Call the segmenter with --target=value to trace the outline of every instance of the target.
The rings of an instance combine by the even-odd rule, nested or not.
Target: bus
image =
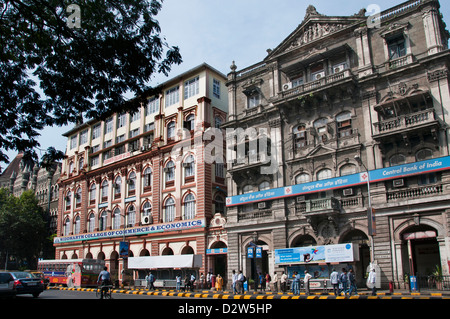
[[[49,285],[64,285],[70,288],[93,287],[97,285],[97,279],[99,274],[105,265],[104,260],[94,259],[63,259],[59,260],[38,260],[38,271],[42,272],[49,281]]]

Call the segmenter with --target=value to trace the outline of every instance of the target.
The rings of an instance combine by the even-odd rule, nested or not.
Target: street
[[[52,289],[48,289],[42,292],[38,298],[33,298],[33,295],[20,295],[16,296],[16,300],[29,299],[34,299],[38,300],[42,299],[46,300],[53,299],[66,300],[89,299],[98,299],[95,292],[86,291],[68,290]],[[112,299],[133,299],[137,300],[144,299],[167,299],[167,296],[145,295],[134,294],[114,293],[112,295]],[[180,298],[178,297],[170,297],[173,298]]]

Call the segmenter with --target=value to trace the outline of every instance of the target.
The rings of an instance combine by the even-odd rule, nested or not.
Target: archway
[[[269,255],[268,257],[269,245],[265,241],[261,240],[257,240],[257,241],[250,244],[246,246],[246,265],[247,273],[250,278],[258,282],[258,278],[259,274],[266,275],[264,274],[269,273]],[[253,247],[253,258],[248,258],[248,248],[250,248]],[[253,245],[253,244],[258,247],[258,253]]]
[[[165,247],[167,248],[163,248],[165,249],[163,250],[161,255],[174,255],[174,254],[173,250],[169,247]]]
[[[210,270],[214,274],[220,274],[226,280],[227,268],[227,254],[226,250],[227,246],[224,242],[218,241],[211,245],[211,249],[207,251],[208,257],[208,263]]]
[[[354,245],[358,245],[359,249],[359,260],[355,264],[354,270],[357,284],[359,286],[364,286],[365,278],[364,280],[366,270],[370,263],[370,252],[369,239],[366,234],[362,231],[357,229],[352,229],[341,238],[340,243],[351,243]]]
[[[438,233],[436,229],[427,225],[414,225],[407,228],[401,233],[402,245],[402,260],[409,261],[403,263],[403,273],[420,276],[426,276],[430,275],[435,271],[437,266],[441,267],[441,261],[439,249],[439,245],[437,239]]]
[[[296,237],[295,237],[293,241],[292,242],[291,247],[305,247],[318,245],[315,239],[310,235],[301,235]]]

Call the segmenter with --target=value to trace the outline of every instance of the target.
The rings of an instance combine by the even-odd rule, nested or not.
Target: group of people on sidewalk
[[[348,272],[345,268],[342,268],[342,272],[339,274],[334,267],[330,276],[330,281],[332,285],[334,294],[337,296],[343,293],[345,296],[349,295],[351,296],[353,292],[357,295],[357,288],[354,271],[350,268]]]

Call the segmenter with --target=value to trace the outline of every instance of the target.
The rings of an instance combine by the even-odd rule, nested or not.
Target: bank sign
[[[226,206],[228,207],[258,202],[263,201],[302,195],[342,188],[347,188],[359,185],[366,184],[368,180],[371,183],[401,178],[444,170],[450,170],[450,156],[407,164],[369,171],[369,173],[365,172],[312,182],[304,183],[295,185],[256,192],[233,196],[226,199]]]
[[[159,233],[171,231],[177,231],[197,228],[201,228],[206,227],[206,223],[205,219],[193,219],[195,220],[182,221],[153,225],[129,228],[125,229],[125,236],[132,236],[149,234],[154,233]],[[58,244],[79,241],[84,241],[108,238],[123,237],[124,235],[124,229],[116,230],[102,231],[90,233],[73,235],[71,236],[58,237],[54,238],[54,244]]]
[[[355,251],[353,244],[349,243],[345,244],[329,245],[321,246],[299,247],[280,249],[275,250],[275,264],[305,264],[326,263],[353,262],[359,260],[359,255],[354,253]]]

